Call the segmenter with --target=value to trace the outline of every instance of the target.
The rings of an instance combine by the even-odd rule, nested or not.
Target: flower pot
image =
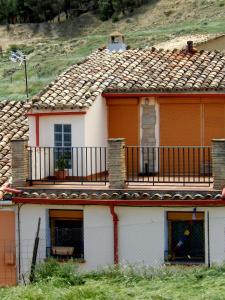
[[[58,180],[65,180],[68,175],[68,170],[57,170],[59,171],[55,171],[54,174]]]
[[[53,246],[52,249],[52,254],[55,255],[73,255],[74,249],[74,247],[69,247],[57,246]]]

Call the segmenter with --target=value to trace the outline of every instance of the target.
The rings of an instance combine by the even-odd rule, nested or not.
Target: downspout
[[[40,137],[39,139],[40,131],[39,116],[40,115],[36,115],[35,118],[36,133],[36,147],[39,147],[39,145],[40,139],[39,141]]]
[[[208,247],[208,267],[212,266],[211,265],[210,254],[210,231],[209,216],[209,211],[207,211],[207,233]]]
[[[20,211],[21,207],[25,204],[20,204],[22,205],[18,205],[18,209],[17,220],[18,226],[17,224],[18,228],[18,270],[19,280],[21,280],[21,233],[20,228],[21,230],[20,225]]]
[[[225,188],[223,188],[222,193],[222,199],[225,199]]]
[[[114,206],[110,206],[110,212],[112,216],[113,222],[113,235],[114,251],[114,263],[116,266],[119,262],[118,255],[118,220],[119,222],[118,216],[115,211],[115,207]]]

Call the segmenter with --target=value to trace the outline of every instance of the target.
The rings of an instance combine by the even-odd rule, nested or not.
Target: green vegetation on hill
[[[92,11],[96,11],[102,20],[106,20],[114,16],[114,20],[118,19],[118,15],[121,13],[132,12],[136,8],[140,6],[145,3],[149,2],[149,0],[90,0],[92,1],[84,0],[43,0],[39,1],[31,0],[0,0],[0,22],[10,24],[21,23],[25,23],[44,22],[52,20],[54,17],[59,16],[58,21],[60,22],[60,15],[63,11],[68,19],[71,14],[78,15],[83,12]]]
[[[193,34],[225,33],[225,0],[203,0],[199,1],[187,0],[178,0],[174,1],[168,0],[152,0],[149,5],[144,5],[134,12],[130,12],[126,17],[120,14],[120,20],[115,23],[110,20],[102,22],[97,16],[89,12],[73,18],[72,17],[60,24],[45,23],[37,24],[21,24],[11,25],[9,30],[4,26],[0,27],[0,43],[5,51],[3,57],[0,56],[0,100],[5,99],[25,99],[24,69],[22,65],[12,63],[9,59],[10,45],[12,49],[19,48],[28,54],[28,79],[30,96],[35,95],[53,80],[63,71],[72,65],[81,60],[93,51],[107,43],[108,35],[115,30],[121,31],[125,35],[126,43],[132,47],[143,47],[157,45],[159,42],[168,41],[176,37]]]
[[[198,300],[202,299],[207,300],[219,300],[225,299],[225,266],[207,268],[203,266],[195,267],[174,267],[170,266],[157,269],[141,266],[133,266],[109,267],[105,269],[93,272],[83,273],[78,272],[72,263],[57,263],[52,260],[38,267],[35,283],[25,286],[21,286],[10,288],[0,288],[0,300],[80,300],[84,299],[97,300],[127,300],[131,299],[142,300]]]

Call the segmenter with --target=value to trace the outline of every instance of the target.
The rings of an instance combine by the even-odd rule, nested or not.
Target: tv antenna
[[[19,50],[15,50],[17,51],[12,51],[10,56],[10,60],[14,63],[24,64],[25,78],[26,94],[28,100],[29,97],[28,88],[28,84],[27,67],[27,58],[25,54],[21,51]]]

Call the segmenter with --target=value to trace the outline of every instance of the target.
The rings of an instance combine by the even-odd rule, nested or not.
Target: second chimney
[[[187,41],[187,53],[192,54],[194,53],[193,42],[194,41]]]

